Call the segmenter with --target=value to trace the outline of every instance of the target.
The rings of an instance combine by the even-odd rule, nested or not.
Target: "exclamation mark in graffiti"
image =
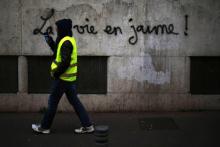
[[[185,15],[185,28],[184,35],[187,36],[188,36],[188,15]]]

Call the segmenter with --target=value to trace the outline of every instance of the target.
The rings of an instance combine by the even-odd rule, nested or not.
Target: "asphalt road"
[[[90,113],[92,119],[96,125],[108,125],[110,129],[108,146],[111,147],[220,147],[220,112],[216,111],[210,112],[166,112],[144,113],[143,112],[137,113]],[[3,147],[95,147],[95,138],[93,134],[87,135],[77,135],[73,133],[74,128],[80,126],[80,122],[74,113],[57,113],[51,130],[51,134],[47,135],[37,134],[31,130],[31,124],[34,122],[39,122],[42,116],[42,113],[0,113],[0,146]]]

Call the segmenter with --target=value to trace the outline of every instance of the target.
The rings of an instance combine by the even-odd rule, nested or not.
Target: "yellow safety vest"
[[[54,72],[57,68],[58,66],[61,62],[61,48],[64,42],[66,41],[70,41],[73,47],[72,53],[71,56],[70,66],[67,69],[63,74],[61,74],[59,78],[62,80],[67,81],[75,81],[77,77],[77,47],[76,42],[74,37],[71,37],[67,36],[63,38],[62,38],[59,43],[58,46],[57,50],[56,59],[52,62],[51,67],[51,72]]]

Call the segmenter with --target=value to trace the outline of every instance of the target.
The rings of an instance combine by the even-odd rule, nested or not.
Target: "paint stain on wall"
[[[171,80],[171,72],[167,69],[164,71],[157,71],[153,65],[152,60],[153,59],[149,56],[145,57],[135,57],[129,58],[129,56],[125,62],[121,61],[123,65],[123,66],[117,69],[117,77],[118,75],[119,79],[126,80],[135,80],[139,82],[143,82],[145,81],[151,84],[160,85],[166,84],[167,83],[169,84]]]

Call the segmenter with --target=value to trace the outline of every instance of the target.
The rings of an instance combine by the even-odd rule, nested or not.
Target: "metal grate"
[[[137,121],[139,121],[139,125],[141,130],[173,130],[178,129],[178,127],[173,119],[168,117],[153,117],[151,118],[141,118]]]
[[[16,56],[0,56],[0,82],[1,80],[0,89],[0,93],[17,93],[18,89],[18,57]]]
[[[220,94],[220,67],[220,57],[190,57],[190,93],[193,94]]]
[[[79,67],[78,70],[78,92],[82,94],[106,94],[107,92],[107,57],[105,56],[80,56],[78,60]]]
[[[52,59],[51,57],[47,56],[30,56],[26,59],[28,59],[28,92],[31,93],[49,93],[52,81],[51,77],[50,76],[50,66]]]
[[[107,57],[99,56],[79,56],[78,59],[78,79],[77,81],[78,85],[77,92],[81,94],[106,94],[107,92]],[[31,93],[49,93],[50,91],[51,84],[52,80],[50,77],[50,66],[52,57],[46,56],[29,56],[28,59],[28,92]]]

